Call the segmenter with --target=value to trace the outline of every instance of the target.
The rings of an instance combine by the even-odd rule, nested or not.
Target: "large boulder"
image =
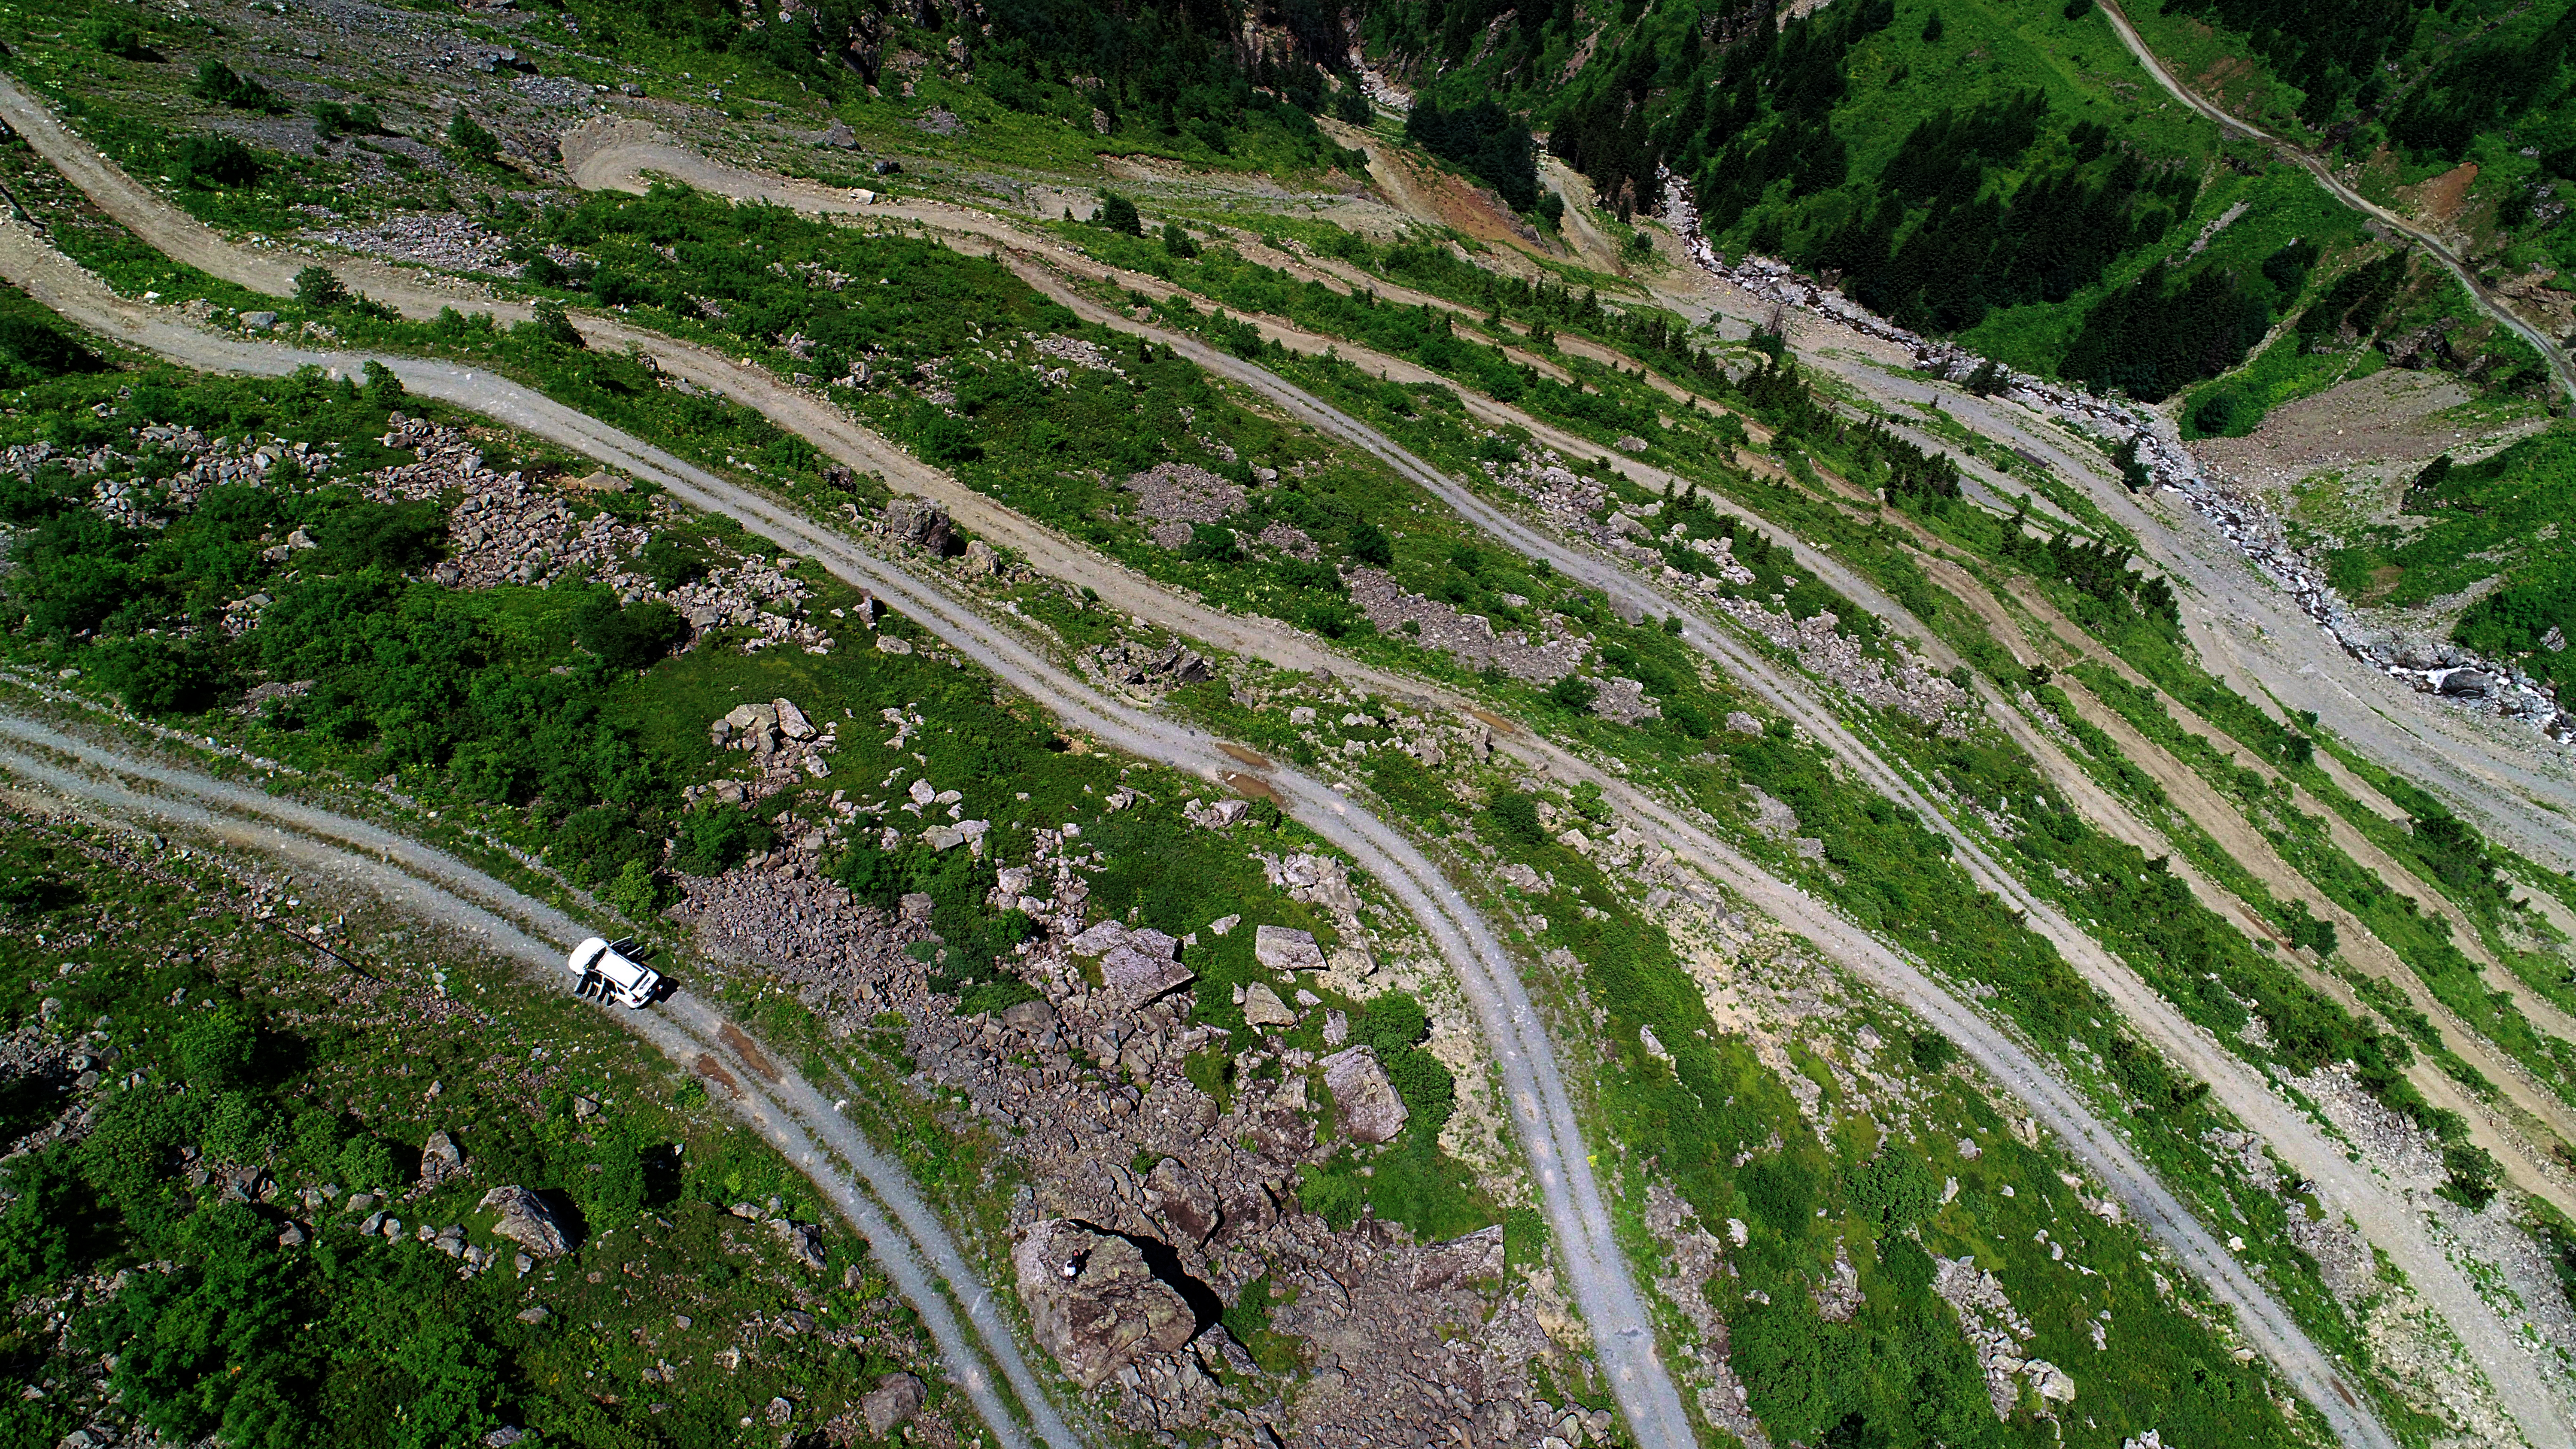
[[[1146,1202],[1161,1224],[1175,1236],[1194,1244],[1204,1244],[1222,1223],[1225,1216],[1217,1196],[1200,1183],[1176,1158],[1164,1157],[1150,1172],[1143,1183]]]
[[[819,1225],[798,1224],[785,1216],[770,1219],[769,1227],[795,1260],[810,1270],[821,1271],[827,1266]]]
[[[489,1190],[481,1200],[482,1207],[500,1214],[492,1229],[495,1235],[518,1243],[528,1254],[540,1258],[560,1257],[569,1251],[569,1238],[547,1203],[535,1192],[520,1185],[506,1185]]]
[[[1243,1010],[1245,1019],[1252,1027],[1293,1026],[1299,1018],[1297,1012],[1286,1005],[1271,987],[1262,983],[1255,983],[1246,989]]]
[[[2498,682],[2496,676],[2476,669],[2462,668],[2445,675],[2439,688],[2442,694],[2454,697],[2484,698],[2496,692]]]
[[[1433,1245],[1415,1265],[1411,1285],[1415,1292],[1431,1291],[1482,1278],[1500,1277],[1506,1262],[1503,1226],[1496,1224],[1458,1238]]]
[[[918,545],[938,554],[945,555],[958,551],[952,522],[942,506],[926,499],[898,497],[889,501],[885,511],[886,532],[899,541]]]
[[[1018,1287],[1030,1315],[1033,1335],[1082,1389],[1089,1390],[1126,1366],[1150,1355],[1177,1351],[1188,1343],[1197,1330],[1194,1312],[1177,1291],[1154,1277],[1137,1245],[1121,1237],[1096,1232],[1070,1221],[1053,1218],[1033,1225],[1012,1255]]]
[[[422,1148],[419,1179],[420,1191],[431,1191],[450,1178],[463,1174],[463,1154],[448,1132],[442,1130],[431,1134]]]
[[[1131,930],[1119,922],[1100,922],[1074,938],[1070,945],[1076,954],[1099,957],[1103,984],[1133,1007],[1140,1007],[1196,979],[1193,971],[1177,960],[1180,943],[1168,934],[1148,928]]]
[[[1351,1047],[1322,1059],[1325,1083],[1334,1098],[1337,1117],[1344,1131],[1357,1142],[1380,1143],[1390,1141],[1403,1129],[1409,1112],[1373,1050],[1364,1045]]]
[[[1257,927],[1254,946],[1255,960],[1264,967],[1273,970],[1322,970],[1327,962],[1314,936],[1309,932],[1265,924]]]
[[[858,1407],[872,1437],[884,1440],[896,1428],[910,1421],[925,1403],[926,1391],[922,1380],[908,1373],[897,1372],[887,1376],[877,1388],[862,1398]]]

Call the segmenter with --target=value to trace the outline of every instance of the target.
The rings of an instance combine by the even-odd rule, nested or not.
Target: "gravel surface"
[[[2334,1406],[2329,1403],[2321,1403],[2321,1408],[2326,1408],[2330,1413],[2334,1413]],[[1595,1328],[1600,1331],[1600,1320],[1595,1320]],[[2316,1392],[2316,1387],[2311,1386],[2311,1392]],[[590,160],[598,160],[598,157],[590,157]],[[814,191],[819,191],[819,188],[814,188]],[[1136,327],[1131,327],[1131,330],[1136,330]],[[835,196],[835,201],[837,201],[837,196]],[[1363,443],[1365,443],[1365,438],[1363,438]],[[1188,351],[1187,347],[1184,351]],[[848,204],[844,205],[848,207]],[[1981,1024],[1977,1025],[1981,1027]]]
[[[991,1298],[899,1165],[866,1142],[800,1076],[782,1075],[749,1035],[683,990],[649,1011],[601,1008],[677,1063],[708,1078],[742,1116],[807,1177],[862,1235],[931,1332],[953,1381],[963,1387],[996,1437],[1016,1449],[1041,1441],[1053,1449],[1078,1449],[1079,1441],[1039,1390]],[[254,788],[151,762],[80,740],[0,706],[0,767],[25,780],[88,804],[280,857],[297,869],[376,894],[521,963],[533,977],[560,990],[571,989],[560,953],[591,931],[554,908],[392,831],[292,803]],[[1008,1407],[977,1349],[979,1337],[1036,1423],[1034,1441]],[[969,1338],[943,1288],[965,1302],[977,1334]],[[836,1154],[859,1171],[853,1179],[826,1154]]]

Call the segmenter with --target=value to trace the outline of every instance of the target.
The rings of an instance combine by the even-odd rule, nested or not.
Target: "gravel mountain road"
[[[1516,522],[1483,504],[1466,491],[1358,425],[1355,421],[1342,416],[1258,369],[1249,369],[1234,360],[1195,344],[1195,340],[1156,333],[1129,322],[1126,328],[1131,331],[1146,331],[1188,353],[1195,353],[1195,360],[1229,374],[1262,391],[1276,403],[1296,412],[1304,412],[1334,432],[1368,448],[1444,496],[1446,500],[1472,515],[1482,513],[1477,521],[1518,547],[1545,555],[1560,557],[1560,567],[1565,566],[1563,546],[1522,529]],[[1771,696],[1776,707],[1824,726],[1839,739],[1838,744],[1861,757],[1874,758],[1845,733],[1831,714],[1802,699],[1792,699],[1782,692],[1768,687],[1765,662],[1752,655],[1730,634],[1715,630],[1696,620],[1687,620],[1704,637],[1692,640],[1711,652],[1733,655],[1726,662]],[[1582,555],[1585,566],[1578,571],[1579,575],[1594,575],[1584,578],[1586,582],[1609,587],[1614,597],[1634,598],[1641,588],[1657,607],[1670,602],[1614,564]],[[1825,556],[1807,550],[1811,560],[1820,565],[1831,581],[1838,583],[1864,603],[1872,603],[1876,591]],[[1912,796],[1911,786],[1900,776],[1883,769],[1882,788],[1893,786],[1907,796]],[[2356,1430],[2349,1436],[2353,1442],[2376,1442],[2376,1424],[2370,1424],[2367,1430]],[[1908,801],[1931,820],[1938,821],[1942,818],[1916,795]],[[2323,1403],[2328,1400],[2321,1387],[2322,1380],[2312,1379],[2302,1387],[2312,1390],[2312,1397]],[[2273,1349],[2276,1360],[2296,1360],[2300,1355],[2268,1344]],[[2058,923],[2072,937],[2082,941],[2081,935]],[[2081,1132],[2069,1131],[2069,1141],[2077,1140]],[[2126,975],[2122,969],[2112,966],[2113,974]],[[1963,1011],[1953,999],[1949,1004],[1954,1010]],[[1097,313],[1106,310],[1086,306],[1088,311]],[[1891,611],[1892,603],[1876,599]],[[2139,1169],[2139,1180],[2150,1182]],[[1998,1075],[2010,1079],[2010,1073],[1998,1071]],[[2306,1124],[2299,1123],[2299,1130],[2307,1131]],[[2092,943],[2083,940],[2083,946],[2089,949]],[[2091,1130],[2097,1134],[2101,1131],[2096,1124]],[[2411,1258],[2416,1254],[2408,1253],[2399,1256]],[[1988,1026],[1988,1035],[1998,1035]],[[2315,1351],[2311,1345],[2307,1352],[2313,1356]],[[1060,291],[1060,287],[1050,287],[1049,291]],[[1771,883],[1774,888],[1781,889],[1776,881]],[[1991,860],[1983,864],[1993,869]],[[2090,1123],[2077,1123],[2079,1129]],[[2133,977],[2128,984],[2135,985]]]
[[[710,1004],[683,989],[648,1011],[601,1007],[610,1019],[698,1077],[807,1177],[856,1231],[922,1317],[952,1381],[965,1390],[987,1427],[1010,1449],[1077,1449],[1083,1442],[1061,1418],[1018,1353],[1010,1324],[900,1165],[874,1149],[800,1077],[777,1070],[778,1057]],[[0,697],[0,773],[119,817],[187,831],[276,857],[310,878],[377,896],[519,964],[531,978],[559,992],[571,990],[563,955],[592,930],[559,910],[397,832],[144,756],[128,747],[73,736]],[[1029,1424],[996,1384],[987,1357],[999,1364]],[[961,1327],[949,1294],[965,1306],[975,1331]]]
[[[2294,1132],[2305,1141],[2299,1159],[2315,1162],[2354,1194],[2355,1217],[2382,1222],[2403,1206],[2365,1173],[2355,1173],[2310,1122],[2279,1110],[2267,1087],[2215,1043],[2203,1041],[2161,997],[2069,923],[2025,892],[1951,822],[1805,691],[1776,684],[1773,668],[1734,633],[1683,606],[1684,639],[1715,659],[1774,706],[1832,744],[1882,789],[1964,844],[1982,883],[2005,882],[2007,898],[2042,922],[2063,953],[2118,996],[2169,1017],[2152,1036],[2204,1078],[2212,1078],[2270,1121],[2267,1136]],[[1622,566],[1529,528],[1361,423],[1257,366],[1213,349],[1194,337],[1154,327],[1079,296],[1018,248],[1044,248],[1009,223],[962,209],[914,207],[905,214],[936,228],[981,234],[1029,282],[1086,318],[1170,347],[1204,368],[1249,387],[1286,413],[1371,453],[1506,544],[1527,555],[1548,558],[1559,570],[1637,612],[1674,612],[1677,603]],[[732,196],[781,202],[817,212],[857,212],[861,205],[828,188],[761,177],[657,140],[589,152],[574,167],[577,180],[632,189],[649,170]],[[2448,1279],[2436,1299],[2465,1316],[2484,1318],[2495,1342],[2507,1340],[2502,1324],[2420,1229],[2391,1231],[2391,1256]],[[1867,580],[1782,530],[1809,566],[1861,605],[1907,625],[1905,612]],[[2534,1380],[2521,1404],[2536,1424],[2548,1420],[2547,1397]],[[2352,1442],[2375,1442],[2386,1432],[2365,1417]],[[1790,889],[1773,879],[1766,907]],[[1695,830],[1694,849],[1709,850],[1716,842]],[[1722,873],[1727,855],[1712,852],[1707,863]],[[2296,1351],[2283,1348],[2275,1361],[2298,1359]],[[1631,809],[1651,803],[1628,791]]]
[[[1284,810],[1344,850],[1397,897],[1453,968],[1496,1057],[1539,1194],[1568,1266],[1568,1283],[1628,1420],[1643,1443],[1682,1445],[1695,1442],[1681,1399],[1659,1357],[1652,1323],[1622,1254],[1551,1041],[1498,936],[1410,841],[1321,783],[1200,731],[1106,699],[982,615],[789,510],[503,378],[453,363],[277,347],[206,334],[114,295],[22,226],[0,223],[0,272],[49,307],[93,330],[196,367],[276,376],[310,364],[353,374],[371,360],[390,368],[410,392],[473,409],[665,486],[680,501],[734,518],[752,532],[817,562],[926,625],[958,652],[1029,694],[1069,726],[1095,735],[1115,748],[1277,799]]]

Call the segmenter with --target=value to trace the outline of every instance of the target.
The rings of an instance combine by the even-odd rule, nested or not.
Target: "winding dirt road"
[[[2246,1279],[2170,1196],[2157,1201],[2162,1190],[2133,1158],[2124,1162],[2115,1157],[2101,1159],[2097,1166],[2125,1198],[2131,1198],[2145,1220],[2155,1223],[2170,1242],[2179,1238],[2187,1248],[2185,1256],[2193,1259],[2194,1266],[2208,1275],[2223,1296],[2237,1302],[2247,1314],[2249,1326],[2294,1383],[2337,1424],[2349,1443],[2386,1443],[2384,1432],[2365,1416],[2338,1411],[2343,1392],[2333,1382],[2333,1369],[2279,1312],[2252,1282]],[[2043,1106],[2051,1088],[2065,1098],[2059,1109],[2072,1112],[2060,1122],[2057,1111],[2048,1111],[2052,1126],[2057,1126],[2071,1144],[2114,1143],[2109,1134],[2083,1110],[2081,1104],[2025,1056],[2017,1068],[2009,1053],[2017,1051],[2010,1039],[1952,998],[1929,986],[1917,973],[1917,986],[1896,993],[1910,1000],[1927,991],[1931,992],[1919,1009],[1946,1029],[1965,1033],[1978,1059],[2016,1091],[2032,1099],[2035,1106]],[[1349,438],[1417,477],[1417,481],[1435,480],[1444,496],[1464,513],[1471,508],[1485,513],[1478,521],[1528,551],[1548,556],[1567,557],[1563,545],[1528,534],[1515,523],[1487,508],[1456,486],[1350,420],[1307,397],[1257,369],[1249,369],[1258,376],[1246,376],[1233,365],[1234,361],[1190,345],[1196,340],[1165,337],[1167,342],[1198,354],[1199,360],[1261,389],[1276,402],[1293,410],[1309,412],[1339,435]],[[1805,899],[1776,881],[1754,880],[1728,867],[1742,865],[1695,828],[1690,831],[1695,851],[1712,874],[1731,881],[1751,895],[1768,898],[1762,904],[1801,918],[1796,924],[1839,957],[1859,964],[1870,963],[1873,950],[1886,958],[1872,963],[1880,973],[1900,967],[1909,972],[1912,968],[1899,958],[1885,955],[1885,948],[1866,944],[1869,939],[1809,900],[1802,911],[1795,903]],[[1876,759],[1843,731],[1829,712],[1812,707],[1796,708],[1804,699],[1794,701],[1768,686],[1766,665],[1757,658],[1741,651],[1743,646],[1730,635],[1722,635],[1697,620],[1689,622],[1705,637],[1693,641],[1714,652],[1729,652],[1736,656],[1728,661],[1734,668],[1747,672],[1758,689],[1775,697],[1773,702],[1795,716],[1805,716],[1828,728],[1845,750],[1857,753],[1856,758]],[[493,406],[496,385],[488,378],[482,379],[439,364],[396,363],[397,372],[418,391],[437,393],[442,382],[452,387],[463,386],[466,391],[456,399],[542,432],[561,438],[565,435],[552,427],[538,425],[523,418],[507,416],[504,410]],[[145,344],[167,351],[174,342],[199,365],[242,365],[237,355],[218,362],[207,360],[206,345],[228,352],[257,352],[273,359],[281,355],[271,350],[212,338],[184,329],[168,328],[166,323],[155,325],[157,319],[128,315],[112,319],[105,329],[112,332],[137,328],[158,334]],[[1616,595],[1631,596],[1643,586],[1624,570],[1586,555],[1581,573],[1598,573],[1603,576],[1584,580],[1600,586],[1612,586]],[[1544,1034],[1524,1009],[1509,1014],[1514,1019],[1505,1022],[1503,1032],[1494,1033],[1490,1022],[1488,1031],[1496,1037],[1499,1057],[1508,1055],[1501,1050],[1502,1040],[1515,1026],[1538,1032],[1539,1060],[1546,1060]],[[664,470],[657,466],[638,466],[640,445],[624,439],[614,446],[621,456],[612,459],[646,476],[664,478]],[[1448,888],[1425,863],[1425,874],[1412,877],[1416,885],[1430,888],[1426,893],[1433,899]],[[1881,788],[1898,787],[1908,796],[1913,793],[1901,775],[1885,771]],[[809,537],[799,539],[794,546],[822,558],[829,552]],[[221,253],[209,250],[199,253],[214,264],[208,270],[231,271]],[[1654,802],[1635,799],[1633,791],[1628,793],[1631,807],[1653,815],[1659,808]],[[1868,600],[1858,580],[1836,566],[1829,571],[1843,574],[1851,592]],[[708,495],[690,496],[699,490],[675,488],[675,493],[706,506]],[[599,437],[574,444],[602,457]],[[1942,818],[1916,795],[1911,801],[1933,821]],[[448,374],[442,378],[423,377],[417,384],[413,379],[425,368]],[[1201,762],[1208,773],[1222,773],[1228,766],[1208,761]],[[1393,884],[1405,873],[1380,870],[1379,875]],[[1598,1242],[1607,1242],[1606,1214],[1600,1221]],[[1599,1334],[1602,1321],[1587,1304],[1586,1311]],[[301,354],[297,359],[321,362],[330,360],[319,354]],[[1523,1108],[1520,1092],[1514,1091],[1516,1114]],[[356,358],[346,357],[335,359],[342,365],[354,365]],[[1563,1233],[1571,1257],[1575,1249],[1575,1242]],[[737,511],[720,501],[711,504],[732,513]],[[546,420],[560,427],[565,422],[560,417]],[[1142,750],[1138,752],[1170,757],[1157,750]],[[725,486],[716,480],[707,480],[721,491]],[[879,589],[890,597],[896,597],[894,589]],[[1334,800],[1324,802],[1331,807],[1339,807],[1341,802]],[[1669,602],[1656,596],[1654,602],[1661,606]],[[270,362],[258,370],[269,370],[277,364]],[[599,425],[581,418],[593,430]],[[129,308],[120,309],[129,314],[141,310]],[[1519,539],[1509,537],[1517,532],[1525,536]],[[1565,1139],[1579,1144],[1579,1136]],[[171,332],[184,334],[177,338],[170,337]],[[1490,945],[1490,938],[1476,945]],[[1564,1120],[1571,1127],[1570,1112]],[[1549,1174],[1542,1168],[1542,1182]],[[1831,565],[1829,557],[1818,561]],[[1032,690],[1044,697],[1047,691]],[[2298,1123],[2298,1128],[2305,1131],[2305,1123]],[[1895,985],[1905,985],[1891,977]],[[443,298],[442,305],[454,298]],[[1462,981],[1470,973],[1462,972]],[[2398,1256],[2413,1258],[2411,1253]],[[1795,897],[1795,901],[1778,898]],[[764,519],[772,524],[779,520]],[[1582,1275],[1577,1272],[1578,1286]],[[1605,1360],[1611,1356],[1605,1349]],[[1516,992],[1517,981],[1511,983]],[[1139,330],[1131,324],[1129,330]]]
[[[800,1076],[777,1069],[782,1058],[706,1002],[683,989],[648,1011],[599,1008],[614,1021],[696,1076],[804,1175],[861,1236],[920,1315],[953,1382],[964,1389],[985,1423],[1011,1449],[1042,1442],[1051,1449],[1078,1449],[1083,1442],[1063,1420],[1018,1352],[1010,1323],[900,1165],[874,1148]],[[72,736],[23,712],[21,703],[0,696],[0,773],[115,815],[180,828],[276,857],[307,876],[374,895],[513,961],[547,988],[569,991],[563,955],[591,929],[473,867],[394,832],[143,755],[128,745]],[[974,1332],[959,1326],[956,1304],[963,1304]],[[996,1363],[1012,1394],[1007,1397],[992,1375]]]
[[[308,365],[354,374],[371,361],[389,368],[412,393],[472,409],[664,486],[681,502],[733,518],[752,532],[820,564],[919,621],[968,658],[1030,695],[1066,724],[1124,751],[1237,787],[1269,791],[1289,814],[1350,854],[1407,909],[1456,974],[1495,1055],[1542,1203],[1568,1267],[1568,1282],[1624,1413],[1643,1443],[1685,1445],[1695,1440],[1615,1232],[1545,1027],[1499,937],[1413,843],[1320,782],[1191,728],[1109,700],[965,605],[787,509],[505,379],[458,364],[272,347],[201,332],[118,297],[19,225],[0,223],[0,272],[40,301],[91,329],[197,368],[277,376]]]

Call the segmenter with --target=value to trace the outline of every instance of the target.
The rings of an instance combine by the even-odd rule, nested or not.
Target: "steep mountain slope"
[[[2141,89],[2095,17],[1847,5],[1800,14],[1387,7],[1364,15],[1063,7],[474,15],[332,8],[319,55],[288,56],[269,9],[139,21],[155,41],[34,24],[9,39],[87,146],[1,157],[19,204],[123,296],[81,278],[82,314],[187,357],[281,370],[264,330],[383,353],[466,402],[479,369],[515,409],[933,620],[882,619],[877,662],[849,661],[811,603],[662,633],[647,554],[484,577],[491,531],[365,529],[301,475],[260,488],[324,550],[249,561],[194,546],[243,520],[166,492],[156,465],[103,458],[96,487],[31,475],[10,647],[196,732],[351,772],[381,748],[418,790],[625,901],[792,899],[810,918],[704,917],[777,1029],[835,1061],[881,1037],[893,989],[918,1074],[862,1078],[861,1113],[951,1153],[954,1107],[1000,1131],[984,1187],[938,1204],[991,1268],[1043,1209],[1169,1249],[1212,1300],[1189,1345],[1086,1393],[1093,1350],[1032,1318],[1077,1426],[1375,1442],[1470,1419],[1479,1438],[1891,1442],[2313,1441],[2319,1419],[2348,1443],[2564,1437],[2561,1380],[2511,1345],[2569,1338],[2551,1263],[2569,1049],[2545,995],[2557,950],[2492,873],[2524,867],[2333,737],[2203,673],[2193,589],[2139,568],[2112,440],[2046,422],[1992,369],[1958,387],[1902,370],[1902,352],[1726,290],[1654,223],[1667,164],[1710,206],[1719,241],[1835,268],[1852,296],[2020,365],[2176,396],[2187,432],[2241,435],[2390,360],[2443,368],[2508,413],[2533,386],[2431,270],[2370,239],[2308,182]],[[694,724],[723,678],[758,669],[904,711],[918,676],[931,723],[897,721],[885,760],[791,787],[756,866]],[[27,440],[104,448],[123,418],[228,396],[25,320],[1,335]],[[477,624],[492,678],[460,697],[445,661],[421,671],[432,716],[306,636],[365,533],[384,592]],[[1024,847],[1039,876],[1088,854],[1104,916],[1166,932],[1200,981],[1136,1033],[1091,1015],[1110,984],[1061,950],[1084,917],[1000,888]],[[1420,1029],[1336,949],[1320,975],[1268,970],[1217,902],[1154,884],[1178,871],[1372,951],[1420,1002]],[[520,757],[486,746],[508,700],[558,695],[613,652],[637,667],[589,756],[542,731]],[[860,998],[789,941],[864,897],[935,933]],[[1276,829],[1266,797],[1371,870],[1346,917],[1308,864],[1247,870],[1220,846]],[[1254,1151],[1273,1220],[1196,1235],[1170,1193]],[[1358,1034],[1415,1126],[1369,1145],[1324,1058]],[[898,784],[907,743],[997,802],[975,842]],[[518,442],[522,471],[612,532],[636,500]],[[312,379],[264,385],[358,440],[385,397]],[[851,224],[665,190],[582,197],[566,182],[643,189],[634,166]],[[1124,764],[1116,805],[1102,744],[1175,755],[1240,799]],[[647,501],[654,526],[731,567],[741,543]],[[225,242],[161,212],[162,201],[297,243]],[[1208,1101],[1252,1133],[1155,1135]],[[2206,1324],[2197,1277],[2244,1315],[2243,1339]],[[349,633],[391,636],[372,595],[348,610]],[[2459,467],[2484,508],[2515,474]],[[466,287],[343,255],[463,270]],[[62,266],[13,229],[12,266]],[[1046,802],[1000,803],[997,768]],[[1973,81],[1934,98],[1916,65]],[[1069,748],[1035,753],[1039,708]]]

